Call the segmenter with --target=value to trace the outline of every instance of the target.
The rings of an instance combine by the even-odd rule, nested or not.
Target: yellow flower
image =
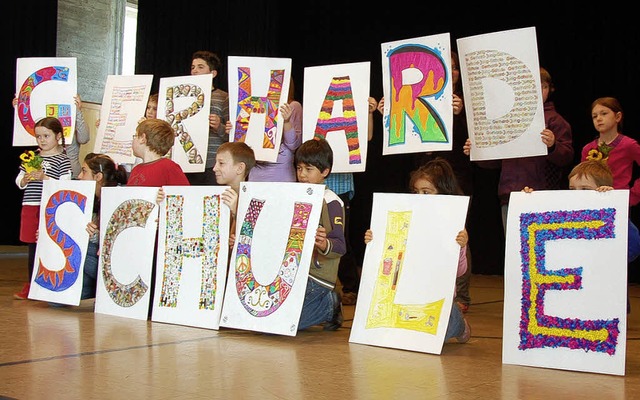
[[[598,161],[602,160],[603,156],[603,154],[597,149],[593,149],[588,152],[587,159],[592,160]]]
[[[586,159],[592,160],[599,161],[601,160],[607,162],[610,153],[614,148],[614,146],[609,145],[603,142],[598,143],[598,147],[589,151]]]
[[[31,150],[23,152],[20,156],[21,162],[22,160],[22,165],[27,173],[28,173],[42,169],[42,163],[43,159],[40,155]]]

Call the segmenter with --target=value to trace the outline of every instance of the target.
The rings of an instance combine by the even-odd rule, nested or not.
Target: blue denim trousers
[[[464,319],[462,312],[455,302],[453,302],[445,337],[445,341],[449,339],[457,337],[463,334],[465,328]]]
[[[323,323],[331,320],[336,306],[331,294],[331,290],[317,283],[310,278],[307,283],[304,301],[298,326],[298,330],[303,330],[311,326]]]
[[[89,242],[83,270],[83,283],[81,295],[81,299],[95,298],[96,294],[97,277],[98,267],[98,243]]]

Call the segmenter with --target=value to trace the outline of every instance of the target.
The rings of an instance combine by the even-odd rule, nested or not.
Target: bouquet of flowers
[[[588,152],[587,159],[591,160],[602,161],[607,161],[609,154],[614,147],[610,146],[605,143],[599,143],[597,149],[593,149]]]
[[[32,150],[28,150],[19,155],[22,162],[22,165],[25,169],[27,173],[28,173],[42,169],[42,164],[43,158],[38,154]]]

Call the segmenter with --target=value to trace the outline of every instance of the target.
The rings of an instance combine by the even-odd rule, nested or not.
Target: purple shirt
[[[258,161],[249,174],[248,180],[258,182],[296,182],[296,170],[293,164],[294,156],[296,149],[301,145],[302,139],[302,107],[300,103],[294,100],[290,104],[292,111],[290,121],[293,128],[283,132],[283,137],[281,142],[277,160],[273,162]]]

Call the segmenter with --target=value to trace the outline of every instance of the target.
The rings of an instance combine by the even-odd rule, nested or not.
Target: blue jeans
[[[331,294],[332,290],[320,285],[310,278],[307,283],[305,295],[299,323],[298,330],[303,330],[311,326],[323,323],[332,320],[335,307],[334,301]]]
[[[505,204],[501,206],[501,214],[503,226],[503,229],[506,235],[507,224],[508,214],[508,204]]]
[[[445,341],[449,339],[457,337],[463,334],[465,327],[464,318],[462,313],[459,307],[453,302],[449,320],[445,337]]]
[[[81,295],[81,299],[95,298],[96,294],[97,277],[98,267],[98,243],[89,242],[87,249],[87,253],[84,265],[83,282]]]

